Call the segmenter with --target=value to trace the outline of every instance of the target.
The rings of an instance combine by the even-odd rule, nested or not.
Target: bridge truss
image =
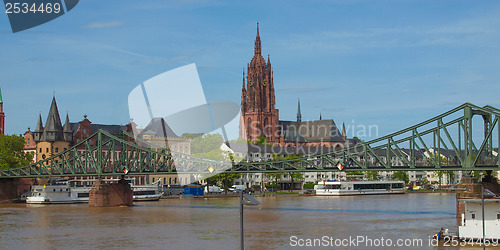
[[[362,142],[333,151],[294,159],[260,162],[248,162],[230,163],[196,157],[172,152],[168,149],[160,148],[146,142],[135,140],[129,134],[113,135],[101,130],[70,148],[49,158],[21,168],[0,171],[0,178],[29,177],[122,175],[125,169],[131,174],[173,174],[177,173],[196,174],[206,174],[223,171],[237,173],[340,171],[341,167],[343,171],[416,171],[461,170],[467,171],[480,170],[500,170],[498,148],[494,148],[493,144],[500,145],[500,110],[490,106],[479,107],[469,103],[466,103],[449,111],[403,130],[366,142]]]

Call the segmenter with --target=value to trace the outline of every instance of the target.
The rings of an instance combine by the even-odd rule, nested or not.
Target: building
[[[3,111],[3,101],[2,97],[1,90],[0,88],[0,134],[5,134],[5,115]]]
[[[24,134],[25,145],[24,146],[24,152],[27,153],[33,153],[33,157],[32,162],[33,164],[36,160],[36,143],[34,140],[33,134],[30,130],[30,128],[28,128],[28,129]]]
[[[36,128],[33,134],[33,139],[36,143],[36,161],[40,161],[51,157],[69,148],[73,139],[73,133],[72,133],[69,121],[69,117],[67,114],[64,128],[62,125],[55,97],[54,95],[44,128],[41,115],[40,113]],[[54,160],[56,163],[63,160],[60,156]]]
[[[259,32],[259,27],[257,23],[257,33],[254,48],[254,55],[251,61],[247,66],[247,76],[243,73],[243,83],[241,101],[242,112],[240,124],[240,138],[253,141],[258,139],[259,136],[265,136],[270,143],[279,143],[278,126],[279,110],[275,108],[275,97],[273,76],[273,72],[269,56],[266,62],[262,55],[262,47]]]
[[[259,27],[257,23],[257,33],[254,45],[254,55],[247,67],[247,74],[243,73],[243,82],[241,99],[242,115],[241,114],[239,137],[246,140],[255,141],[264,136],[270,144],[290,147],[297,146],[322,146],[340,148],[344,146],[345,141],[335,123],[332,119],[309,121],[302,121],[302,115],[300,109],[300,101],[298,104],[297,121],[279,121],[279,111],[276,107],[273,71],[269,55],[266,61],[262,55],[262,46],[259,31]]]

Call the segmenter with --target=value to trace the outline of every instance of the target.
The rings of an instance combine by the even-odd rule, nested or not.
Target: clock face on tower
[[[250,80],[249,83],[250,86],[254,85],[252,84],[252,80]]]
[[[45,159],[46,157],[46,155],[44,154],[42,154],[42,159]]]
[[[265,78],[263,81],[263,85],[266,86],[267,82],[267,80]]]

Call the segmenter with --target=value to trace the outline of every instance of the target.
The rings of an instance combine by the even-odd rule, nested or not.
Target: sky
[[[53,21],[22,32],[12,33],[6,13],[0,14],[0,84],[6,116],[6,134],[22,134],[30,127],[33,132],[40,112],[45,121],[54,92],[62,118],[68,114],[72,123],[81,121],[85,113],[94,124],[127,124],[129,120],[127,97],[134,88],[146,80],[170,70],[195,62],[207,101],[231,101],[239,104],[241,99],[242,72],[253,56],[253,48],[258,21],[264,57],[270,56],[274,71],[276,102],[282,120],[296,120],[297,101],[300,97],[303,120],[332,118],[337,124],[378,126],[378,134],[361,139],[372,139],[411,126],[467,102],[480,106],[489,105],[500,107],[500,83],[500,2],[496,1],[352,0],[324,1],[220,1],[216,0],[122,1],[81,0],[74,9]],[[165,94],[165,98],[179,93],[173,88]]]

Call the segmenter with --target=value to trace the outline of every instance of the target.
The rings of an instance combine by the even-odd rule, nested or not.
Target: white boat
[[[84,203],[89,202],[89,193],[92,187],[78,187],[72,186],[66,181],[48,185],[36,185],[32,187],[31,195],[26,197],[26,203],[31,204],[63,204],[80,203]]]
[[[161,198],[162,194],[163,193],[159,191],[159,186],[155,185],[132,185],[133,195],[133,201],[157,201]]]
[[[458,235],[460,241],[474,242],[478,242],[482,241],[483,235],[483,224],[485,232],[484,238],[490,243],[494,242],[499,243],[500,241],[500,198],[497,197],[493,198],[488,198],[484,199],[484,203],[481,198],[469,198],[459,199],[460,202],[464,202],[465,209],[461,216],[461,225],[459,225],[459,231]],[[484,222],[483,219],[483,211],[484,211]],[[483,209],[483,204],[484,204],[484,210]]]
[[[356,195],[381,194],[404,194],[406,191],[406,189],[403,181],[333,181],[329,180],[319,182],[314,188],[317,196],[333,196]]]

